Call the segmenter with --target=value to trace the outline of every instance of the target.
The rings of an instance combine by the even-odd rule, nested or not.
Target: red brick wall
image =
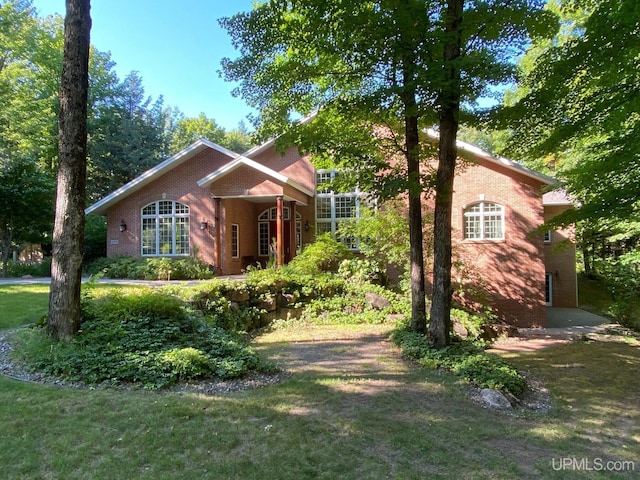
[[[289,185],[284,185],[251,168],[242,166],[205,188],[198,187],[196,182],[228,163],[231,159],[216,151],[207,149],[157,179],[153,183],[130,195],[108,210],[107,255],[141,255],[140,233],[141,229],[141,209],[149,203],[164,199],[177,201],[190,206],[190,239],[192,252],[196,249],[200,258],[210,264],[214,265],[214,217],[212,196],[242,196],[248,193],[254,199],[224,199],[221,203],[221,265],[223,274],[240,274],[243,267],[243,257],[258,257],[257,217],[265,209],[275,205],[275,199],[259,198],[264,195],[272,197],[277,194],[284,194],[298,201],[296,207],[302,218],[302,235],[303,245],[312,241],[313,231],[305,232],[304,225],[307,220],[311,226],[315,223],[314,200]],[[286,175],[291,175],[296,182],[313,191],[315,179],[310,162],[297,156],[296,150],[292,148],[284,158],[272,150],[261,156],[258,161]],[[231,224],[237,224],[239,228],[239,258],[232,258],[231,239]],[[127,225],[126,233],[118,231],[122,219]],[[205,230],[200,230],[200,223],[204,219],[210,226]]]
[[[479,164],[462,164],[454,182],[452,239],[454,244],[454,261],[463,261],[464,267],[455,274],[455,278],[476,292],[471,297],[491,306],[500,318],[514,325],[526,327],[545,326],[545,300],[544,296],[545,276],[543,235],[531,233],[544,222],[541,194],[541,182],[502,167],[483,162]],[[497,203],[504,207],[505,223],[505,240],[476,241],[464,239],[464,220],[463,213],[466,206],[482,200]],[[470,300],[469,296],[465,295],[465,300]]]
[[[544,247],[545,253],[545,264],[546,272],[552,275],[552,306],[557,307],[576,308],[578,303],[577,294],[576,259],[575,232],[573,227],[565,229],[559,229],[551,232],[551,243],[545,243]],[[571,207],[567,206],[545,206],[544,210],[545,222]]]
[[[313,166],[309,160],[309,155],[301,158],[296,147],[291,147],[285,152],[284,156],[276,152],[273,147],[251,158],[275,171],[279,172],[311,191],[315,191],[315,171]]]
[[[177,201],[190,206],[191,251],[197,248],[200,258],[208,263],[213,264],[212,238],[208,231],[202,231],[199,227],[201,220],[205,220],[211,225],[213,221],[213,204],[209,189],[198,187],[197,181],[226,164],[231,159],[221,153],[210,149],[206,149],[138,191],[130,195],[109,209],[107,216],[107,256],[132,255],[137,256],[141,255],[140,231],[141,227],[141,208],[150,203],[164,199]],[[127,231],[122,233],[118,230],[122,219],[127,225]]]

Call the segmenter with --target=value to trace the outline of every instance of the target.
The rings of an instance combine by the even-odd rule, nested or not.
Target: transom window
[[[170,200],[163,200],[149,204],[142,208],[141,215],[142,226],[141,245],[142,256],[189,255],[190,250],[189,229],[189,206]]]
[[[464,211],[464,238],[471,240],[504,240],[504,207],[498,204],[489,202],[480,202],[468,206]]]
[[[360,218],[360,206],[366,205],[365,197],[364,193],[357,188],[349,192],[344,193],[331,190],[330,184],[336,177],[339,173],[334,171],[322,170],[316,171],[316,184],[317,188],[316,203],[316,234],[329,233],[343,243],[350,249],[357,250],[359,247],[357,239],[351,236],[340,236],[339,231],[340,223],[356,218]]]

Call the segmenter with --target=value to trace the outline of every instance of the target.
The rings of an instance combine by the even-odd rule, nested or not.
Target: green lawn
[[[41,284],[35,284],[23,285],[16,284],[12,285],[0,285],[0,329],[7,329],[30,323],[34,323],[41,319],[47,312],[48,308],[48,299],[49,285]]]
[[[78,390],[18,382],[0,377],[0,478],[21,479],[364,479],[490,479],[534,479],[637,478],[640,466],[640,349],[636,344],[598,342],[561,346],[535,352],[512,354],[511,361],[541,378],[554,395],[554,408],[549,414],[509,414],[483,409],[469,399],[466,386],[451,375],[420,369],[397,360],[392,353],[374,360],[384,367],[377,373],[352,375],[348,369],[336,371],[312,365],[278,386],[208,397],[203,395],[102,390]],[[30,285],[22,293],[33,296],[28,303],[1,287],[3,328],[34,320],[45,311],[35,309],[30,315],[22,311],[31,304],[46,308],[46,292]],[[291,327],[260,336],[257,347],[272,358],[285,358],[289,344],[301,349],[315,339],[307,329]],[[322,327],[323,339],[331,338],[345,330],[373,328],[368,326]],[[570,462],[574,469],[556,470],[562,461]],[[597,468],[601,466],[624,468],[620,473]]]

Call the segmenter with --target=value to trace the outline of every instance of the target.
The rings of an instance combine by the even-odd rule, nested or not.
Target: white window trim
[[[547,230],[544,235],[544,243],[547,244],[552,243],[552,232],[551,230]]]
[[[363,204],[362,198],[367,194],[361,191],[357,188],[351,192],[336,192],[332,190],[324,191],[318,189],[318,176],[329,174],[329,181],[333,181],[337,173],[335,170],[320,169],[315,171],[316,189],[316,198],[325,199],[330,199],[330,218],[319,218],[318,213],[318,206],[319,202],[316,201],[316,232],[320,231],[318,225],[331,225],[326,231],[331,233],[332,237],[341,241],[349,249],[355,251],[359,251],[359,243],[356,239],[350,238],[337,239],[337,233],[340,223],[352,219],[360,218],[360,209]],[[344,217],[338,217],[336,214],[336,199],[345,199],[348,198],[354,198],[354,216],[348,218]]]
[[[190,206],[176,201],[170,201],[172,204],[172,214],[160,214],[159,205],[162,202],[166,202],[170,200],[158,200],[143,206],[140,210],[141,215],[140,226],[140,252],[142,257],[184,257],[189,256],[191,247],[190,234],[191,223],[190,220]],[[160,252],[160,219],[171,219],[171,253],[164,253]],[[177,238],[176,219],[187,219],[187,249],[186,253],[175,253],[177,248]],[[156,253],[144,253],[144,221],[149,219],[153,220],[155,224],[155,228],[154,249]],[[144,209],[154,204],[156,205],[154,214],[143,214]],[[186,213],[175,213],[177,204],[185,207]]]
[[[240,238],[239,225],[234,223],[231,226],[231,247],[232,259],[236,259],[240,258]],[[234,248],[236,255],[233,254]],[[235,229],[235,235],[233,234]]]
[[[488,242],[495,241],[499,242],[505,240],[505,219],[506,211],[505,206],[495,202],[487,201],[475,202],[465,206],[463,210],[463,237],[465,241],[476,242]],[[502,236],[496,237],[487,238],[485,234],[485,217],[499,214],[501,223],[500,228]],[[467,237],[467,218],[476,217],[479,219],[480,233],[479,237],[475,238],[471,238]],[[488,204],[495,205],[501,208],[499,212],[485,212],[485,206]],[[480,205],[480,212],[467,212],[467,209],[476,205]]]

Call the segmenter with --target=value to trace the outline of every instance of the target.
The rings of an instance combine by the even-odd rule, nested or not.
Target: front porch
[[[293,259],[300,248],[311,240],[310,226],[315,223],[314,192],[296,183],[285,176],[251,160],[242,157],[199,181],[197,185],[209,187],[213,204],[213,219],[210,225],[208,221],[204,220],[211,236],[211,243],[204,248],[211,248],[214,266],[217,274],[222,275],[241,274],[251,263],[266,266],[271,260],[277,265],[283,265]]]

